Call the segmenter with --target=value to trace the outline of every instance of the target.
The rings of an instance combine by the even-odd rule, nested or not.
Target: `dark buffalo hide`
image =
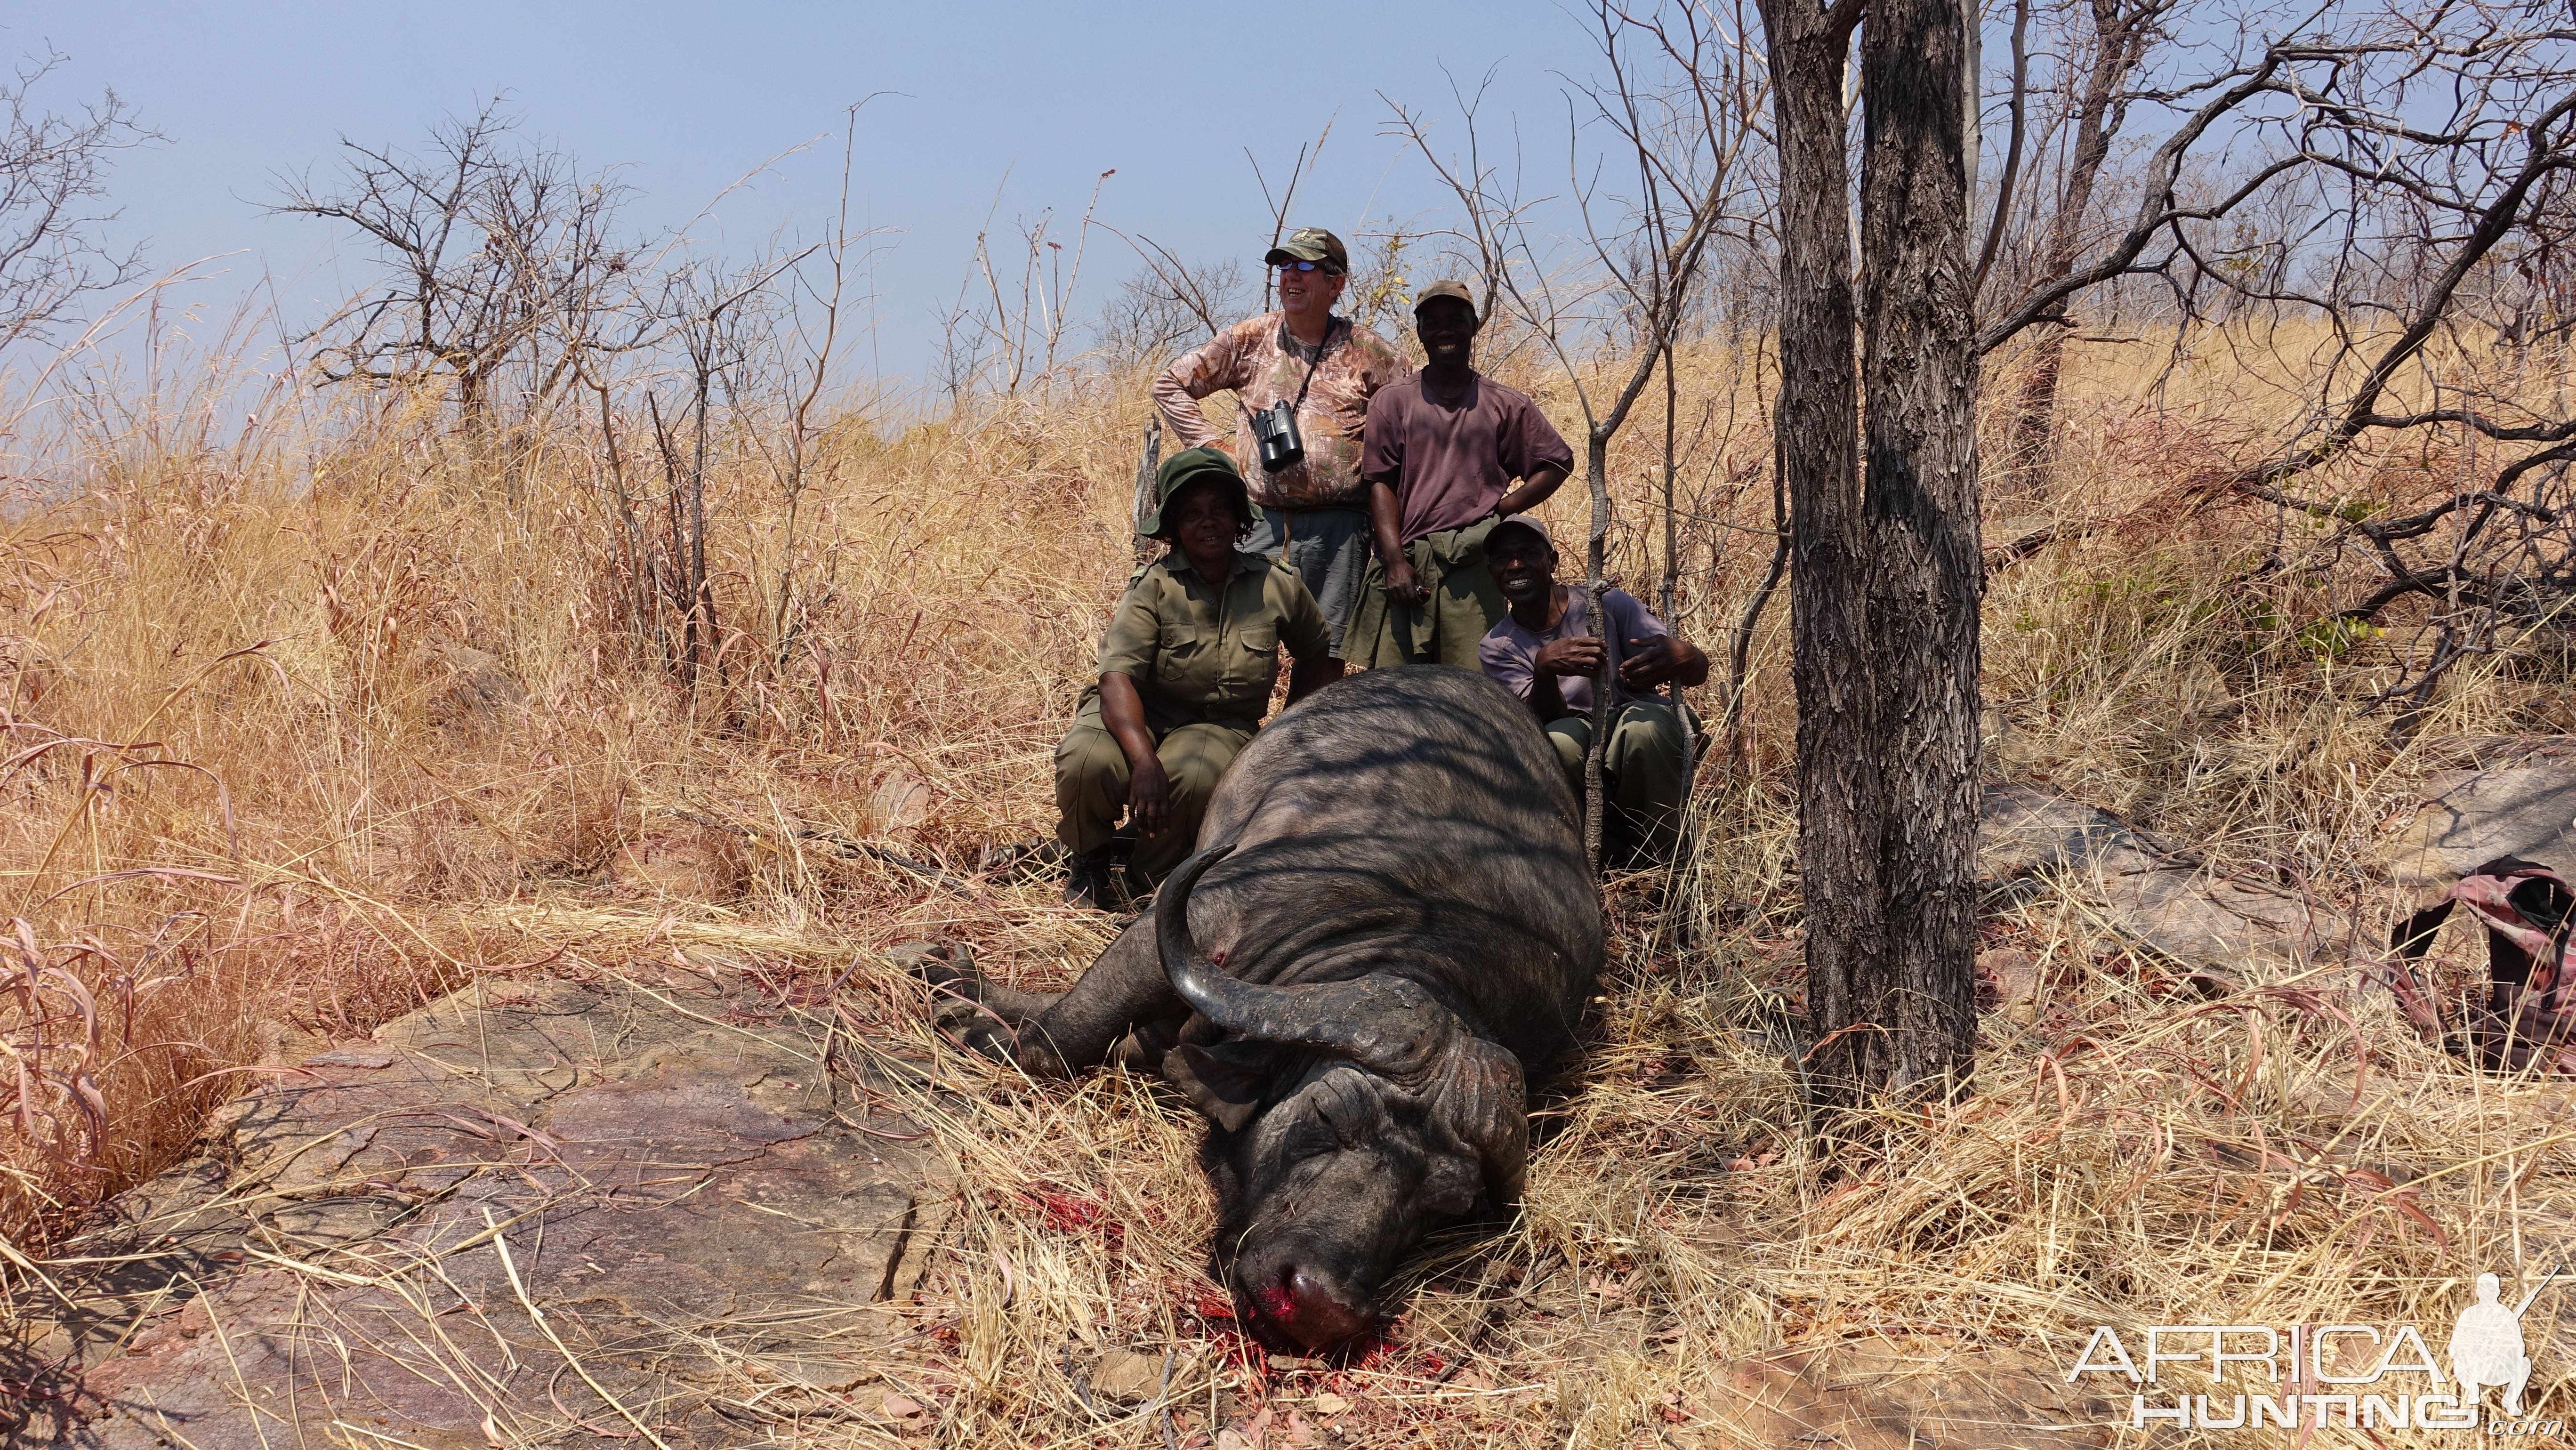
[[[1066,994],[1019,994],[953,970],[932,968],[934,983],[971,1003],[948,1014],[974,1044],[1035,1072],[1066,1074],[1118,1057],[1169,1077],[1212,1122],[1201,1158],[1221,1207],[1214,1258],[1255,1328],[1274,1343],[1321,1350],[1371,1328],[1385,1312],[1381,1293],[1400,1257],[1436,1227],[1507,1211],[1520,1194],[1529,1147],[1524,1085],[1566,1049],[1604,951],[1603,921],[1583,857],[1577,803],[1568,796],[1553,750],[1520,700],[1471,672],[1430,666],[1369,671],[1316,692],[1262,731],[1221,783],[1203,820],[1198,852],[1161,891],[1153,915],[1132,924]]]

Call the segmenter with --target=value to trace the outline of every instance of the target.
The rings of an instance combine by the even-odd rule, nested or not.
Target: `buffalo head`
[[[1385,973],[1295,986],[1260,986],[1225,974],[1200,952],[1186,917],[1190,893],[1203,872],[1233,848],[1218,846],[1187,862],[1156,896],[1155,923],[1161,963],[1173,987],[1193,1010],[1230,1036],[1213,1048],[1181,1047],[1166,1058],[1166,1070],[1217,1124],[1203,1155],[1222,1208],[1215,1258],[1262,1337],[1315,1352],[1374,1327],[1380,1289],[1399,1256],[1435,1226],[1516,1201],[1527,1162],[1527,1127],[1521,1066],[1508,1050],[1484,1040],[1413,980]]]

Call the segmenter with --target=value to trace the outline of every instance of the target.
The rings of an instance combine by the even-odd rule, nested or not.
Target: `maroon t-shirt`
[[[1431,533],[1464,527],[1492,514],[1511,485],[1547,463],[1572,471],[1573,454],[1565,440],[1525,394],[1477,374],[1461,399],[1442,399],[1428,390],[1420,372],[1380,388],[1369,400],[1361,477],[1393,487],[1401,507],[1400,542],[1409,543]]]

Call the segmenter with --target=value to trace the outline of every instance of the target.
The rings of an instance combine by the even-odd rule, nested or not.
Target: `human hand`
[[[1170,825],[1171,809],[1168,778],[1158,759],[1150,757],[1140,763],[1131,763],[1131,778],[1128,797],[1130,819],[1142,835],[1149,837],[1161,834]]]
[[[1558,639],[1543,645],[1533,658],[1532,666],[1534,673],[1565,677],[1591,677],[1597,675],[1603,660],[1603,646],[1597,638],[1582,636]]]
[[[1429,590],[1420,584],[1408,561],[1400,559],[1387,568],[1384,590],[1390,603],[1417,606],[1429,600]]]
[[[1632,689],[1641,690],[1663,685],[1679,672],[1682,658],[1670,636],[1660,636],[1651,640],[1629,639],[1630,651],[1622,661],[1619,673],[1622,684]]]

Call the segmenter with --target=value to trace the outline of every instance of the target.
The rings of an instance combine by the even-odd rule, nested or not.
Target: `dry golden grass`
[[[872,954],[909,937],[952,935],[1022,986],[1069,982],[1107,936],[1039,883],[942,888],[845,840],[970,872],[978,849],[1050,829],[1049,758],[1131,557],[1123,521],[1143,389],[1114,378],[830,445],[791,560],[782,560],[778,499],[752,449],[725,449],[711,496],[724,676],[688,691],[615,621],[595,455],[567,437],[504,477],[473,462],[427,411],[364,413],[182,449],[110,432],[67,443],[55,492],[23,499],[0,521],[0,887],[17,922],[0,1031],[23,1074],[20,1120],[0,1136],[0,1235],[33,1258],[88,1205],[172,1162],[221,1098],[322,1040],[351,1038],[486,969],[567,953],[598,964],[678,945],[840,971],[891,1010],[917,1001]],[[1618,945],[1590,1044],[1549,1093],[1526,1212],[1500,1237],[1443,1240],[1415,1267],[1410,1311],[1382,1351],[1350,1367],[1263,1363],[1232,1334],[1201,1271],[1210,1212],[1191,1160],[1197,1126],[1168,1096],[1121,1074],[1030,1085],[940,1044],[915,1013],[888,1011],[954,1097],[931,1112],[965,1189],[918,1384],[937,1402],[911,1433],[954,1443],[1164,1444],[1163,1419],[1086,1402],[1069,1369],[1114,1346],[1173,1356],[1174,1435],[1256,1425],[1275,1443],[1765,1444],[1742,1400],[1745,1366],[1818,1349],[2057,1379],[2094,1324],[2446,1321],[2468,1277],[2576,1252],[2564,1087],[2477,1078],[2404,1033],[2337,962],[2248,964],[2237,990],[2210,999],[2102,932],[2076,884],[2002,912],[1988,934],[2037,961],[2039,1000],[1987,1018],[1976,1093],[1950,1111],[1890,1118],[1884,1158],[1837,1180],[1805,1156],[1788,1053],[1799,991],[1785,598],[1760,623],[1739,762],[1710,764],[1686,912],[1650,912],[1641,881],[1613,889]],[[2378,930],[2393,906],[2371,848],[2433,761],[2356,706],[2392,677],[2391,635],[2338,655],[2302,646],[2299,631],[2362,578],[2360,561],[2317,553],[2322,531],[2195,490],[2287,416],[2261,384],[2281,356],[2212,354],[2153,391],[2146,347],[2079,349],[2059,483],[2044,500],[1997,490],[1993,537],[2051,522],[2092,527],[1991,579],[1985,664],[1997,767],[2149,822],[2226,870],[2259,870]],[[1729,355],[1701,352],[1683,378],[1684,630],[1718,653],[1770,555],[1764,395]],[[2562,666],[2530,647],[2453,672],[2422,736],[2572,730]],[[1619,446],[1613,575],[1652,598],[1662,527],[1647,505],[1661,429],[1651,409]],[[2444,459],[2352,458],[2320,490],[2396,501],[2442,487]],[[2551,1395],[2576,1361],[2548,1297],[2530,1316]],[[782,568],[793,568],[804,623],[784,650],[771,632]],[[1522,378],[1568,423],[1563,389]],[[1579,521],[1579,486],[1548,510]]]

